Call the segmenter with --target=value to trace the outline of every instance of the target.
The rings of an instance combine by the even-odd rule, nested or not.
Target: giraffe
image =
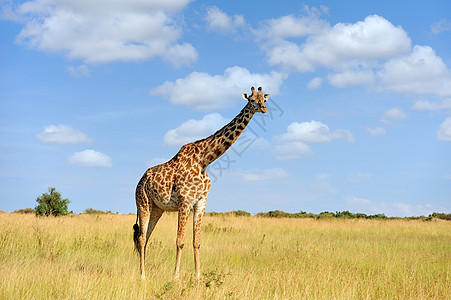
[[[191,208],[193,211],[193,242],[195,270],[195,278],[200,279],[200,257],[199,250],[202,218],[204,214],[208,194],[211,186],[211,182],[206,172],[206,167],[223,154],[236,140],[244,130],[255,113],[259,112],[266,113],[267,109],[265,103],[271,95],[262,93],[262,88],[258,87],[258,93],[252,86],[250,95],[243,93],[241,97],[248,102],[238,115],[228,124],[207,138],[184,145],[174,157],[167,162],[148,169],[137,184],[136,191],[137,219],[134,227],[134,240],[136,248],[140,256],[140,266],[141,278],[145,280],[145,251],[147,242],[159,219],[165,211],[178,211],[178,225],[176,243],[176,261],[174,273],[174,279],[178,279],[180,266],[181,255],[184,244],[187,223]]]

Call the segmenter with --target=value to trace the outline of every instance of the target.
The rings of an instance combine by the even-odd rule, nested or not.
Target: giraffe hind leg
[[[145,270],[144,266],[145,258],[145,251],[147,240],[147,232],[149,224],[152,207],[152,203],[150,203],[144,189],[147,178],[143,176],[137,186],[136,191],[137,218],[137,223],[133,226],[134,232],[134,237],[135,245],[137,249],[140,256],[140,268],[141,278],[144,279],[145,277]]]
[[[135,230],[134,234],[135,242],[136,247],[140,255],[140,262],[141,278],[145,280],[145,252],[148,240],[162,214],[163,214],[164,210],[155,205],[151,199],[149,202],[147,195],[143,195],[147,203],[149,203],[147,211],[145,210],[138,212],[138,216],[139,224],[135,224],[133,228]]]
[[[161,216],[163,215],[164,211],[165,210],[163,210],[154,204],[152,204],[152,207],[150,215],[150,220],[148,226],[146,238],[146,242],[147,242],[155,227]]]
[[[140,212],[138,216],[139,222],[139,234],[137,238],[138,245],[137,243],[137,245],[138,251],[140,255],[140,266],[141,278],[145,280],[145,251],[147,240],[147,231],[150,219],[150,212]]]

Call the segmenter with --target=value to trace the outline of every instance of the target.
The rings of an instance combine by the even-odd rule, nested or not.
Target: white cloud
[[[36,0],[24,3],[17,9],[17,13],[28,20],[26,24],[17,37],[17,41],[46,52],[64,53],[71,59],[80,59],[88,63],[103,63],[115,61],[139,61],[160,57],[177,66],[188,64],[197,59],[197,52],[190,44],[178,42],[182,33],[181,27],[173,16],[188,4],[189,0],[150,1],[132,0],[119,0],[115,1],[101,0],[97,1],[83,0],[70,0],[66,1],[52,0]]]
[[[272,95],[277,95],[284,80],[287,76],[281,73],[273,72],[266,74],[250,73],[247,69],[235,66],[225,70],[223,75],[212,75],[202,72],[193,72],[184,78],[178,79],[175,82],[167,81],[162,85],[150,91],[151,95],[159,95],[168,96],[171,103],[179,105],[191,106],[198,110],[209,111],[220,109],[229,106],[238,101],[242,101],[241,93],[247,92],[251,86],[262,87],[265,93],[269,93]]]
[[[440,96],[451,96],[451,73],[447,68],[442,59],[436,55],[434,50],[428,46],[421,46],[415,45],[411,53],[407,55],[392,59],[385,64],[383,69],[378,73],[381,87],[401,94],[434,94]]]
[[[451,109],[451,98],[440,101],[441,102],[435,103],[426,100],[422,100],[416,101],[413,107],[412,108],[419,111],[433,111],[440,110]]]
[[[371,128],[365,127],[367,128],[365,128],[368,133],[373,136],[384,136],[386,134],[386,130],[385,129],[381,127]]]
[[[447,19],[443,19],[431,25],[431,31],[433,34],[437,34],[451,30],[451,21],[448,21]]]
[[[312,79],[307,85],[308,88],[311,89],[316,89],[320,87],[322,83],[322,81],[323,81],[321,77],[316,77]]]
[[[73,144],[78,144],[91,143],[92,139],[88,138],[85,133],[73,128],[68,125],[50,125],[45,127],[43,132],[36,135],[37,138],[42,142],[48,144],[58,144],[62,145]]]
[[[260,39],[266,39],[271,42],[276,43],[283,39],[287,38],[302,37],[315,34],[319,34],[328,28],[329,24],[325,21],[317,17],[320,14],[309,14],[305,16],[302,15],[298,16],[289,15],[267,20],[262,27],[255,32]]]
[[[446,66],[441,58],[437,56],[432,48],[428,46],[411,45],[411,40],[402,27],[394,25],[386,19],[377,15],[367,16],[364,20],[353,23],[338,23],[332,26],[320,17],[319,13],[298,17],[290,15],[268,20],[254,32],[257,38],[263,40],[262,50],[266,52],[268,62],[290,72],[311,72],[324,66],[332,71],[328,78],[330,84],[340,88],[351,86],[364,85],[376,90],[387,90],[402,94],[433,94],[442,97],[451,95],[451,72]],[[449,22],[442,21],[439,28],[447,28]]]
[[[72,164],[82,167],[89,168],[109,168],[113,166],[111,159],[109,156],[103,153],[88,149],[84,151],[74,153],[73,155],[69,157],[68,161]]]
[[[17,21],[21,21],[21,19],[14,10],[13,7],[13,1],[1,0],[0,1],[0,20],[6,20]]]
[[[342,72],[328,75],[328,79],[331,85],[340,88],[344,88],[344,87],[361,85],[370,84],[375,81],[375,77],[372,71],[368,70],[364,71],[359,71],[347,70]]]
[[[313,153],[313,152],[310,146],[305,143],[293,141],[294,142],[276,143],[273,149],[273,154],[277,159],[282,160],[288,160],[298,158],[302,156],[309,155]]]
[[[241,170],[238,172],[231,173],[230,175],[240,177],[242,180],[247,181],[253,182],[260,181],[273,180],[288,177],[289,175],[288,173],[281,168],[271,168],[273,169],[257,170]]]
[[[334,139],[343,139],[349,142],[354,142],[354,136],[347,130],[340,129],[333,131],[331,131],[328,126],[318,121],[313,121],[309,122],[304,122],[300,123],[296,122],[291,123],[287,128],[287,132],[274,138],[275,141],[273,151],[274,156],[278,159],[285,160],[296,158],[313,153],[309,145],[309,144],[326,143],[330,142]]]
[[[277,138],[281,141],[285,141],[289,142],[294,141],[308,143],[327,143],[334,139],[344,139],[350,142],[354,141],[352,134],[347,130],[343,130],[341,129],[333,131],[330,131],[329,127],[321,122],[317,121],[311,121],[309,122],[300,122],[302,123],[295,122],[291,123],[287,128],[287,132]]]
[[[217,113],[213,113],[211,114],[205,115],[203,119],[199,120],[190,119],[174,129],[169,130],[164,136],[164,144],[170,146],[179,146],[207,137],[212,134],[218,130],[230,121]]]
[[[207,30],[222,33],[235,33],[236,29],[245,25],[245,21],[243,15],[238,15],[230,16],[228,15],[217,7],[213,6],[208,8],[207,9],[207,14],[205,19],[207,23]]]
[[[270,65],[278,65],[283,69],[287,71],[308,72],[314,71],[315,67],[313,62],[309,59],[304,59],[299,46],[293,42],[285,41],[281,41],[276,46],[270,47],[267,54],[268,56],[268,61]]]
[[[183,66],[188,65],[197,60],[198,55],[196,50],[191,44],[187,43],[179,44],[170,46],[166,51],[161,53],[161,56],[164,60],[169,62],[176,67],[180,67]]]
[[[272,32],[265,47],[270,64],[278,65],[287,70],[301,72],[312,71],[317,67],[323,66],[335,69],[347,69],[351,66],[358,66],[365,65],[368,60],[387,59],[409,51],[411,43],[409,37],[401,27],[396,27],[384,18],[376,15],[367,16],[363,21],[352,24],[338,23],[332,27],[319,19],[309,25],[305,28],[306,24],[312,17],[298,19],[298,23],[304,26],[292,26],[298,30],[289,30],[286,24],[293,23],[292,17],[281,18],[269,23],[270,29],[264,28],[260,32]],[[308,39],[301,45],[285,40],[279,41],[286,37],[298,37],[308,35]],[[280,26],[284,30],[278,29]]]
[[[69,72],[70,77],[88,77],[90,76],[90,72],[88,67],[85,65],[81,65],[76,67],[75,66],[71,66],[67,67],[67,71]]]
[[[320,49],[326,53],[329,58],[322,58],[318,61],[327,66],[329,62],[335,64],[341,59],[370,59],[389,58],[402,53],[409,51],[411,41],[407,34],[401,27],[397,27],[384,18],[377,15],[369,15],[364,20],[353,24],[338,23],[329,31],[323,36],[319,36],[309,46],[309,51]],[[323,46],[332,46],[336,49],[322,49]]]
[[[408,118],[407,114],[400,108],[399,107],[395,107],[387,110],[383,113],[382,120],[385,123],[392,121],[400,120]]]
[[[451,117],[447,117],[442,123],[439,128],[437,132],[437,137],[439,140],[446,141],[451,141]]]

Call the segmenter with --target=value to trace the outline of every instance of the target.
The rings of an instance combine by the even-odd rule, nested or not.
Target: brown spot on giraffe
[[[181,255],[185,239],[187,221],[191,208],[193,208],[193,240],[195,271],[195,277],[200,278],[200,256],[199,252],[200,244],[201,224],[206,205],[207,197],[211,186],[211,182],[206,172],[207,166],[224,153],[236,140],[244,130],[254,114],[258,112],[267,113],[266,102],[270,95],[262,93],[261,86],[257,93],[252,86],[252,93],[249,97],[245,92],[241,96],[248,102],[238,115],[228,124],[209,137],[184,145],[174,157],[167,162],[148,169],[137,184],[135,196],[137,208],[137,221],[133,227],[135,245],[140,255],[140,265],[141,277],[145,279],[145,252],[147,241],[164,211],[178,211],[178,226],[176,242],[176,261],[174,277],[178,279]]]

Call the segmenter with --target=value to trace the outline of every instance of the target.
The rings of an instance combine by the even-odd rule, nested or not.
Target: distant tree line
[[[426,216],[396,217],[388,217],[383,214],[368,215],[363,213],[353,213],[348,211],[336,212],[330,212],[326,211],[318,214],[303,212],[303,211],[296,213],[290,213],[278,210],[257,213],[255,217],[278,218],[309,218],[321,220],[322,219],[369,219],[390,220],[397,219],[420,220],[429,221],[435,219],[447,220],[451,221],[451,213],[439,213],[435,212]],[[204,214],[211,216],[252,216],[251,213],[241,210],[234,210],[236,211],[222,212],[207,212]],[[87,208],[80,214],[115,214],[110,210],[104,211],[91,208]],[[35,210],[31,208],[27,208],[23,209],[18,209],[12,213],[32,214],[36,214]]]
[[[256,215],[262,217],[287,218],[302,218],[325,219],[339,218],[344,219],[389,219],[385,214],[381,214],[367,215],[363,213],[352,213],[348,211],[336,212],[331,212],[327,211],[319,213],[320,214],[308,213],[303,211],[296,213],[289,213],[279,210],[271,211],[266,213],[262,212]]]
[[[362,213],[353,213],[348,211],[336,212],[329,212],[327,211],[319,213],[320,214],[308,213],[303,211],[296,213],[290,213],[278,210],[266,212],[260,212],[254,215],[258,217],[277,218],[301,218],[324,219],[377,219],[381,220],[396,219],[423,220],[428,221],[434,219],[451,220],[451,214],[447,213],[437,213],[435,212],[426,217],[427,216],[415,216],[400,218],[402,217],[388,217],[383,214],[377,214],[369,215]],[[245,211],[239,210],[235,211],[226,212],[222,213],[214,212],[207,213],[208,215],[213,216],[224,215],[247,216],[251,216],[251,214]]]
[[[326,211],[318,214],[308,213],[303,211],[296,213],[290,213],[278,210],[266,212],[260,212],[255,215],[256,217],[279,218],[301,218],[324,219],[378,219],[382,220],[387,219],[415,219],[428,221],[434,219],[451,220],[451,213],[440,213],[434,212],[428,216],[408,217],[401,218],[399,217],[388,217],[383,214],[368,215],[363,213],[353,213],[348,211],[336,212],[330,212]],[[13,212],[25,214],[31,213],[39,216],[58,216],[72,214],[74,213],[68,210],[68,205],[71,201],[62,198],[60,193],[53,187],[48,187],[48,193],[44,193],[36,199],[37,205],[34,209],[30,208],[20,209]],[[234,210],[236,211],[224,212],[208,212],[205,214],[212,216],[224,216],[228,215],[239,216],[251,216],[251,213],[241,210]],[[92,208],[87,208],[81,214],[112,214],[111,210],[105,211],[99,210]]]

